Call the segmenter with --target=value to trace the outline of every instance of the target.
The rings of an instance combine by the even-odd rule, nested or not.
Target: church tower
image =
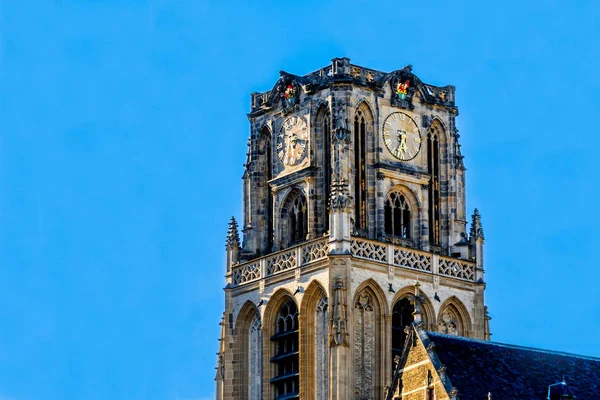
[[[243,242],[239,237],[237,221],[231,218],[226,245],[227,256],[225,298],[216,379],[216,399],[287,399],[320,400],[383,399],[392,380],[393,358],[402,351],[408,324],[421,320],[425,330],[488,340],[490,336],[484,297],[483,233],[479,212],[475,211],[468,231],[465,198],[465,171],[455,121],[457,114],[454,86],[437,87],[420,81],[410,66],[388,73],[353,65],[348,58],[335,58],[330,65],[302,77],[281,71],[279,79],[270,91],[251,94],[250,135],[243,179]]]

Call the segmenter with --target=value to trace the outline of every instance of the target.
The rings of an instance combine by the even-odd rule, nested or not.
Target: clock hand
[[[399,130],[398,131],[398,140],[400,141],[399,150],[406,152],[407,148],[406,141],[406,132]]]

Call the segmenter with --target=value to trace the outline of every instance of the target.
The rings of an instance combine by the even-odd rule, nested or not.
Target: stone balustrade
[[[356,258],[400,268],[406,268],[472,282],[475,281],[475,262],[451,257],[443,256],[394,244],[359,238],[353,238],[350,247],[351,255]],[[275,275],[290,270],[309,265],[327,258],[329,251],[329,238],[319,238],[244,263],[233,266],[231,274],[231,282],[233,286],[238,286]]]

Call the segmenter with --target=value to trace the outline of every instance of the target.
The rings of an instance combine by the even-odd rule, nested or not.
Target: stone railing
[[[453,258],[439,256],[439,274],[462,279],[473,281],[475,280],[475,263],[467,261]]]
[[[351,254],[355,257],[398,267],[418,270],[464,280],[475,281],[475,263],[471,261],[442,256],[389,243],[353,238],[351,246]]]
[[[312,241],[303,243],[297,246],[283,250],[255,260],[233,266],[231,276],[233,285],[236,286],[281,273],[282,272],[304,266],[326,258],[329,252],[328,242],[329,238],[322,238]]]
[[[475,262],[439,255],[394,244],[357,238],[353,238],[351,242],[350,251],[354,257],[399,268],[405,268],[468,281],[475,281]],[[233,266],[231,277],[233,286],[237,286],[279,274],[283,272],[305,266],[327,258],[329,251],[329,238],[320,238],[244,263]]]

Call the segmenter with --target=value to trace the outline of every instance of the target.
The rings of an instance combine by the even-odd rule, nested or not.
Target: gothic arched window
[[[429,233],[430,243],[434,245],[439,245],[440,241],[440,179],[439,144],[438,133],[435,127],[432,127],[428,133],[427,153],[428,167],[428,173],[430,176],[430,182],[428,191],[429,203]]]
[[[411,239],[411,214],[410,207],[404,195],[398,192],[391,192],[388,196],[384,208],[385,230],[385,234],[407,239]]]
[[[403,298],[395,303],[392,314],[392,359],[393,361],[396,355],[400,356],[406,339],[405,327],[410,325],[413,321],[413,317],[414,307],[407,298]],[[392,364],[392,372],[394,371],[394,367]]]
[[[271,358],[271,362],[275,364],[275,375],[270,381],[274,387],[276,399],[299,399],[299,375],[298,358],[299,350],[298,323],[298,312],[297,307],[294,301],[290,299],[281,306],[278,312],[275,324],[275,333],[271,338],[275,347],[275,355]]]
[[[330,117],[328,113],[324,116],[322,129],[323,137],[323,144],[324,148],[323,155],[323,182],[324,186],[323,207],[323,231],[326,232],[329,230],[329,202],[331,182],[331,152],[330,145],[331,147],[330,138],[331,133],[330,130]]]
[[[366,209],[367,195],[366,164],[366,121],[363,111],[357,110],[354,123],[354,140],[355,148],[354,147],[355,160],[355,225],[357,229],[366,229]]]
[[[289,245],[305,240],[308,232],[308,215],[306,198],[299,190],[295,189],[287,196],[283,206],[281,214],[283,231],[283,242]]]
[[[273,175],[272,154],[272,145],[271,134],[267,128],[263,128],[263,132],[262,132],[264,144],[264,163],[263,161],[264,169],[263,173],[265,178],[264,189],[266,198],[266,206],[265,215],[267,231],[266,232],[266,252],[268,253],[272,251],[273,243],[273,237],[274,233],[273,228],[273,198],[268,181],[272,179]]]

